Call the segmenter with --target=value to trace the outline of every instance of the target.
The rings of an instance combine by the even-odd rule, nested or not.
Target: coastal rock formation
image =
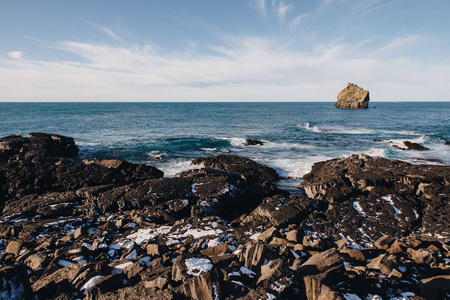
[[[336,108],[368,108],[369,96],[369,91],[363,89],[355,84],[348,83],[347,87],[340,92],[337,97],[337,101],[334,106]]]
[[[450,208],[448,204],[448,198],[450,194],[450,166],[435,166],[413,165],[405,162],[363,155],[353,155],[347,158],[335,159],[314,164],[310,173],[304,176],[304,181],[299,187],[304,188],[307,195],[328,208],[324,211],[311,214],[305,223],[310,230],[337,238],[340,236],[349,237],[359,244],[364,243],[370,244],[385,234],[399,238],[407,236],[414,232],[426,232],[430,234],[450,238]]]
[[[202,158],[198,158],[192,161],[192,164],[197,165],[203,165],[204,167],[221,169],[237,173],[241,173],[248,176],[253,176],[255,175],[268,180],[275,180],[279,179],[279,176],[275,170],[271,168],[264,165],[259,164],[247,158],[238,156],[230,155],[220,155],[216,156]]]
[[[295,196],[277,188],[270,180],[278,177],[275,171],[246,158],[237,156],[220,156],[194,160],[204,168],[177,173],[176,177],[162,177],[162,172],[152,167],[118,160],[90,158],[76,164],[78,149],[71,138],[53,135],[39,134],[26,138],[15,136],[0,139],[0,299],[318,299],[448,299],[450,269],[449,166],[413,165],[404,162],[360,155],[316,163],[301,185],[306,196]]]
[[[417,143],[412,142],[408,141],[404,141],[403,143],[405,147],[397,146],[398,145],[393,145],[393,147],[394,147],[401,150],[421,150],[419,151],[429,150],[429,148],[423,146]]]

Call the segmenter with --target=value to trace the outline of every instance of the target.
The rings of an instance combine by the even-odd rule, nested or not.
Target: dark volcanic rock
[[[202,165],[208,168],[215,168],[243,174],[247,176],[252,175],[256,175],[262,178],[269,180],[276,180],[280,177],[275,170],[271,168],[264,165],[259,164],[252,160],[244,157],[228,155],[220,155],[204,158],[199,158],[192,161],[192,164],[197,165]]]
[[[401,237],[409,234],[414,230],[421,230],[434,234],[449,235],[450,221],[450,208],[447,204],[450,191],[450,166],[422,165],[412,165],[404,162],[362,155],[352,155],[351,157],[327,161],[314,164],[311,173],[304,176],[304,182],[300,185],[309,197],[323,203],[322,208],[313,212],[305,222],[313,231],[322,233],[326,236],[338,239],[339,235],[347,236],[357,241],[364,241],[372,243],[383,235],[390,235],[394,237]]]
[[[253,139],[247,139],[245,144],[243,145],[248,146],[253,146],[257,145],[261,146],[265,143],[259,140]]]
[[[303,183],[307,196],[294,196],[277,188],[269,179],[264,166],[241,157],[207,158],[211,167],[182,172],[171,178],[160,178],[163,173],[156,169],[119,160],[90,159],[76,165],[70,158],[75,147],[71,138],[40,134],[27,138],[13,136],[2,139],[0,153],[0,191],[2,215],[0,222],[0,298],[13,299],[331,299],[442,299],[448,296],[450,246],[448,238],[449,230],[449,166],[411,165],[403,162],[360,155],[315,164]]]
[[[336,108],[368,108],[369,96],[369,92],[352,83],[348,83],[347,87],[340,92],[337,97],[337,101],[334,106]]]
[[[405,141],[403,142],[406,148],[405,148],[395,145],[392,146],[394,147],[401,150],[419,150],[423,151],[425,150],[429,150],[429,148],[423,146],[417,143],[414,143],[409,141]]]

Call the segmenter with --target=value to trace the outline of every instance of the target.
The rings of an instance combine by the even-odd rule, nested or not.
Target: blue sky
[[[0,101],[334,101],[338,92],[350,81],[370,90],[372,101],[450,101],[450,22],[448,16],[450,1],[394,0],[307,0],[303,1],[275,0],[237,0],[217,1],[181,0],[153,1],[123,0],[70,1],[58,0],[11,1],[0,0]]]

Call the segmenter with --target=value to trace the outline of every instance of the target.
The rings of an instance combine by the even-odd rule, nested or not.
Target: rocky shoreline
[[[110,159],[92,159],[76,162],[78,148],[72,138],[52,134],[32,133],[29,137],[11,136],[0,139],[0,279],[0,299],[303,299],[450,299],[450,166],[414,165],[401,161],[358,155],[316,163],[299,188],[304,190],[305,196],[290,195],[271,182],[279,177],[274,170],[243,157],[228,155],[196,159],[192,162],[204,168],[182,172],[173,177],[163,177],[163,172],[153,167]]]

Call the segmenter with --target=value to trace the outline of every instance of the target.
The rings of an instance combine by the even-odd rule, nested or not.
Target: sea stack
[[[368,108],[369,96],[369,91],[363,89],[355,84],[348,83],[347,87],[340,92],[337,97],[337,101],[334,106],[336,108]]]

